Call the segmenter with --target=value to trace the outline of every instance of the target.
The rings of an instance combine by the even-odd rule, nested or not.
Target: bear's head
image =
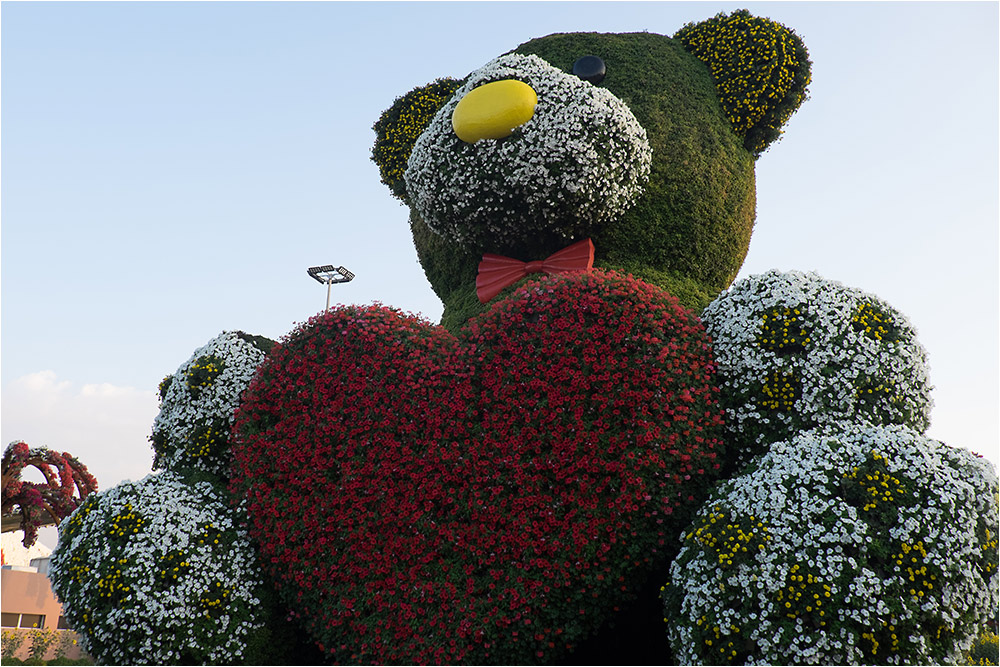
[[[593,266],[624,271],[667,290],[688,306],[699,310],[735,278],[748,250],[755,214],[754,162],[781,133],[781,128],[805,98],[811,64],[802,41],[790,29],[742,10],[683,27],[672,37],[649,33],[607,34],[591,33],[555,34],[529,41],[484,65],[461,80],[441,79],[398,98],[374,126],[378,138],[372,153],[386,185],[411,209],[410,224],[419,259],[432,286],[445,305],[442,325],[455,328],[485,307],[476,291],[477,268],[485,252],[525,261],[542,260],[577,241],[593,240]]]

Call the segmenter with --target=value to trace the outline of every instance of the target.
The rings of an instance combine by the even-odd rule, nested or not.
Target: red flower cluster
[[[43,525],[58,524],[60,520],[70,515],[82,499],[92,492],[97,491],[97,482],[84,465],[66,451],[60,454],[43,447],[32,449],[23,441],[15,441],[5,450],[2,460],[2,514],[3,518],[20,516],[20,529],[24,531],[23,545],[28,548],[36,542],[38,528]],[[45,483],[26,482],[20,479],[22,471],[29,466],[35,467],[45,478]],[[74,491],[78,491],[79,498],[74,497]]]
[[[664,560],[663,545],[679,535],[694,504],[702,500],[718,473],[721,444],[715,435],[722,423],[708,339],[698,319],[662,290],[619,274],[597,272],[539,279],[528,283],[468,324],[459,339],[425,321],[378,305],[344,307],[316,316],[277,345],[246,392],[235,418],[233,492],[246,499],[253,536],[260,542],[262,562],[276,580],[285,601],[323,649],[337,661],[388,663],[528,663],[553,659],[595,631]]]

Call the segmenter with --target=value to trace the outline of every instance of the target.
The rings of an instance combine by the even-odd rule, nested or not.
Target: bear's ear
[[[782,127],[807,97],[807,87],[811,79],[811,62],[801,38],[785,26],[765,18],[754,17],[746,10],[738,10],[729,15],[722,13],[701,23],[688,23],[674,35],[690,53],[706,63],[715,82],[723,108],[738,135],[744,138],[744,147],[756,157],[781,135]]]
[[[415,88],[395,100],[391,107],[384,112],[373,126],[376,136],[371,158],[379,168],[382,183],[388,186],[393,195],[405,202],[407,198],[403,177],[411,151],[417,139],[433,118],[436,113],[461,85],[462,81],[449,78],[440,78],[429,84]]]

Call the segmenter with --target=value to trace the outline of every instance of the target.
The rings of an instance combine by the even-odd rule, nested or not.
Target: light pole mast
[[[334,267],[331,265],[322,265],[324,266],[311,267],[307,269],[307,273],[318,282],[327,286],[326,306],[324,312],[329,309],[330,293],[330,288],[332,284],[350,282],[355,276],[354,274],[342,266],[338,267]]]

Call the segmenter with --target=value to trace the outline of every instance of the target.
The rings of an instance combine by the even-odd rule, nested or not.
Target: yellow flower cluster
[[[174,583],[191,568],[181,550],[172,550],[160,558],[158,564],[159,566],[158,577],[161,582],[168,584]]]
[[[831,587],[822,581],[819,577],[804,571],[800,564],[794,564],[788,574],[787,585],[778,591],[777,600],[780,608],[784,609],[785,616],[792,620],[802,617],[811,619],[821,627],[827,626],[826,612],[823,608],[824,604],[828,602],[832,595]]]
[[[719,625],[710,626],[707,622],[707,617],[703,615],[698,619],[697,625],[715,637],[707,637],[704,642],[708,656],[713,659],[720,658],[728,663],[743,662],[737,659],[738,655],[737,647],[742,645],[738,636],[741,628],[731,624],[725,633]]]
[[[892,332],[892,325],[887,315],[870,303],[862,303],[853,311],[851,322],[853,328],[868,337],[880,342]]]
[[[898,553],[893,556],[896,565],[904,569],[904,588],[912,597],[923,598],[926,592],[933,590],[937,576],[933,573],[936,568],[932,567],[930,571],[924,561],[927,554],[922,540],[914,543],[902,542]]]
[[[800,390],[800,384],[794,372],[785,373],[774,371],[768,375],[761,389],[762,396],[758,398],[758,406],[763,409],[774,411],[790,411],[794,406]]]
[[[985,528],[985,539],[980,543],[980,548],[983,553],[983,558],[981,559],[982,567],[985,577],[987,580],[997,568],[995,556],[998,546],[997,535],[993,533],[987,528]]]
[[[879,630],[873,630],[861,633],[861,637],[870,643],[870,652],[872,656],[878,655],[882,641],[888,642],[888,652],[886,655],[898,652],[899,646],[899,638],[896,632],[895,625],[887,621],[882,621],[882,628]],[[876,664],[883,663],[885,661],[876,661]]]
[[[88,499],[73,512],[62,529],[67,540],[76,534],[82,527],[84,522],[94,505],[97,494],[88,495]]]
[[[873,469],[866,465],[864,469],[857,467],[853,467],[851,473],[844,473],[843,477],[859,483],[864,489],[867,495],[867,502],[861,509],[866,512],[877,508],[880,503],[890,503],[901,498],[907,492],[902,481],[885,470]],[[881,455],[873,450],[870,461],[883,469],[888,460]]]
[[[173,375],[168,375],[158,384],[158,396],[161,403],[165,398],[174,377]]]
[[[208,387],[223,370],[225,366],[223,362],[213,355],[209,355],[197,359],[187,371],[187,384],[193,397],[196,398],[200,395],[201,391]]]
[[[186,449],[186,453],[193,458],[197,458],[207,456],[220,448],[218,447],[228,441],[225,433],[220,433],[209,425],[194,432],[189,439]]]
[[[231,593],[231,589],[223,587],[222,583],[217,581],[214,586],[210,588],[201,594],[199,601],[204,610],[204,615],[209,618],[214,617],[218,617],[222,612],[229,599]]]
[[[762,322],[757,337],[757,343],[765,349],[780,353],[799,352],[804,350],[811,341],[806,327],[804,315],[799,308],[787,307],[774,307],[762,315]]]
[[[373,127],[377,135],[372,154],[372,160],[378,165],[383,183],[389,186],[397,196],[401,197],[405,189],[401,185],[413,145],[437,112],[458,88],[460,82],[450,79],[440,79],[428,85],[417,88],[397,99],[391,107],[385,111]]]
[[[125,594],[131,592],[131,587],[122,582],[124,576],[122,567],[129,563],[127,559],[123,558],[115,561],[113,566],[111,572],[101,577],[96,583],[97,594],[99,598],[107,598],[113,601],[118,601],[124,598]]]
[[[687,535],[687,539],[698,542],[702,547],[715,553],[720,567],[724,569],[733,566],[741,554],[752,553],[764,549],[766,542],[772,540],[767,527],[753,516],[741,521],[732,519],[717,505],[700,518],[700,525]]]
[[[138,513],[134,512],[131,503],[127,503],[123,511],[113,518],[109,523],[107,530],[108,537],[113,538],[125,538],[139,532],[145,521]]]
[[[973,665],[998,665],[998,645],[1000,645],[1000,637],[995,633],[986,630],[980,635],[966,654],[966,664]]]
[[[697,24],[689,24],[676,34],[686,49],[705,63],[716,83],[723,108],[737,133],[744,138],[753,129],[764,128],[776,136],[781,133],[781,127],[805,98],[804,88],[810,82],[809,63],[800,40],[794,33],[778,23],[765,18],[755,17],[744,9],[727,16],[723,14]],[[746,147],[756,154],[766,148],[767,140],[760,144]]]
[[[867,384],[857,387],[855,391],[855,397],[861,400],[870,402],[887,401],[892,404],[897,404],[902,400],[898,395],[896,388],[890,384],[879,382],[874,384]]]
[[[91,568],[87,565],[83,564],[83,558],[79,555],[74,555],[68,570],[69,576],[78,583],[83,583],[87,577],[91,570]]]
[[[198,537],[198,545],[218,545],[222,531],[212,523],[207,523],[202,526],[202,531]]]

